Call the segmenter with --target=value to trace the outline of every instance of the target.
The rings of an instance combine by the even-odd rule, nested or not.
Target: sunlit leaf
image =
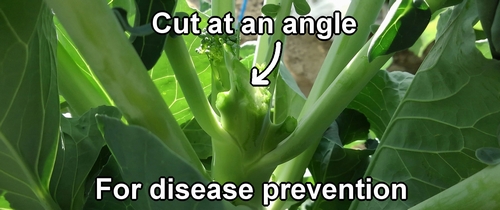
[[[351,209],[406,209],[458,183],[481,170],[487,166],[475,157],[475,150],[485,147],[498,148],[497,129],[500,122],[500,83],[500,62],[485,59],[475,46],[475,35],[472,28],[477,18],[476,1],[465,1],[440,17],[436,43],[420,68],[406,94],[387,127],[381,142],[365,175],[372,177],[375,182],[405,182],[408,188],[408,199],[393,201],[355,201]]]
[[[477,0],[478,14],[484,32],[489,41],[491,53],[495,59],[500,59],[500,18],[500,2],[496,1]]]
[[[59,99],[56,80],[56,62],[55,58],[56,36],[51,12],[41,0],[20,0],[16,1],[0,1],[0,30],[2,34],[0,39],[0,98],[0,195],[6,198],[12,208],[19,209],[58,209],[57,205],[51,197],[48,189],[55,158],[58,142],[59,120]]]
[[[368,58],[370,61],[381,55],[385,55],[411,47],[416,42],[427,26],[431,18],[431,11],[425,1],[421,0],[397,0],[392,6],[383,22],[374,35],[370,44],[368,52]]]

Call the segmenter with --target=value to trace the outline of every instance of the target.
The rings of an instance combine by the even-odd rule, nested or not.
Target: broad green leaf
[[[50,9],[40,0],[21,0],[17,1],[0,1],[0,50],[0,194],[6,198],[12,208],[19,209],[59,209],[57,205],[51,197],[49,191],[49,182],[54,164],[58,140],[59,118],[59,99],[56,78],[56,62],[55,58],[56,36]]]
[[[83,209],[93,209],[97,210],[102,209],[117,209],[132,210],[135,208],[131,205],[132,199],[118,200],[113,197],[112,193],[103,193],[102,200],[96,200],[96,188],[95,181],[97,177],[108,177],[112,178],[112,182],[107,184],[111,186],[117,185],[115,184],[126,182],[122,179],[120,168],[116,160],[113,156],[108,155],[104,155],[101,153],[102,160],[106,161],[101,165],[97,162],[95,166],[99,166],[98,173],[91,177],[87,181],[87,185],[89,189],[86,201]],[[106,146],[106,152],[110,153]]]
[[[275,4],[265,4],[261,9],[262,14],[263,14],[272,18],[275,18],[277,15],[280,9],[280,6]]]
[[[320,182],[323,183],[329,182],[330,183],[354,183],[363,176],[369,162],[369,155],[373,154],[374,150],[354,150],[340,147],[336,142],[323,137],[318,146],[312,159],[309,164],[309,169],[316,183]],[[329,129],[330,138],[334,138],[342,142],[348,142],[352,139],[362,137],[366,138],[369,131],[369,125],[366,119],[361,119],[365,116],[360,116],[361,114],[353,110],[346,109],[332,125]],[[331,201],[327,201],[319,199],[314,202],[312,209],[347,209],[351,202],[335,200]],[[362,124],[358,120],[364,122]]]
[[[188,137],[197,136],[197,137],[208,136],[201,128],[184,127],[188,125],[192,125],[192,123],[187,123],[194,119],[183,93],[179,85],[176,80],[174,73],[170,65],[166,55],[163,52],[158,62],[149,72],[152,79],[159,90],[164,100],[169,107],[179,125],[184,125],[182,127]],[[207,56],[203,54],[199,54],[196,50],[201,44],[201,40],[198,36],[191,34],[183,36],[197,72],[204,91],[207,97],[210,93],[211,89],[211,70]],[[185,1],[178,1],[176,8],[176,12],[185,12],[190,14],[196,11],[196,10],[190,8]],[[210,145],[211,143],[210,139],[204,137],[203,140],[197,138],[193,139],[189,138],[191,143]],[[199,27],[201,29],[207,26],[207,16],[199,12],[201,20]],[[198,155],[203,157],[207,148],[204,148],[196,151]]]
[[[193,118],[193,119],[181,125],[183,129],[184,133],[190,141],[191,144],[200,159],[204,159],[208,158],[212,156],[212,150],[211,137],[203,131],[201,127],[197,122],[195,118]]]
[[[78,209],[82,207],[85,199],[85,182],[95,162],[98,157],[102,147],[105,146],[105,142],[98,128],[95,116],[97,114],[102,114],[120,119],[121,115],[117,108],[113,107],[102,106],[97,108],[91,109],[79,118],[67,118],[61,117],[61,139],[56,158],[53,174],[51,178],[50,189],[52,196],[57,202],[62,209]]]
[[[308,168],[310,172],[314,179],[315,183],[323,182],[326,178],[326,175],[328,171],[328,168],[333,149],[335,148],[336,144],[335,142],[324,138],[322,138],[316,150],[312,159],[309,164]],[[335,136],[340,142],[340,138],[338,129],[338,125],[336,121],[330,126],[331,136]]]
[[[368,50],[368,59],[371,61],[377,57],[383,55],[387,55],[391,53],[409,48],[416,42],[427,26],[431,18],[432,13],[426,2],[422,0],[397,0],[391,7],[386,18],[384,20],[373,37]]]
[[[239,54],[240,58],[244,59],[255,54],[255,50],[257,45],[257,41],[255,40],[251,40],[253,41],[247,41],[241,45],[241,47],[239,50]],[[252,66],[251,66],[247,69],[251,69]]]
[[[12,210],[10,206],[10,204],[6,199],[3,194],[1,195],[0,196],[0,209],[5,210]]]
[[[348,106],[348,108],[354,109],[364,114],[367,118],[370,124],[370,129],[375,133],[377,137],[381,138],[399,104],[406,92],[414,77],[411,73],[395,71],[393,72],[388,72],[385,70],[380,70],[370,81]]]
[[[475,158],[475,150],[484,147],[498,147],[497,128],[500,123],[500,94],[500,71],[500,61],[485,59],[475,46],[475,36],[472,28],[477,18],[477,10],[474,1],[465,1],[441,17],[438,27],[438,36],[435,45],[420,68],[405,96],[390,122],[373,158],[373,161],[365,175],[373,177],[374,182],[405,182],[408,187],[408,199],[404,201],[380,201],[374,200],[363,202],[355,201],[351,209],[406,209],[452,186],[483,169],[486,165]]]
[[[182,159],[171,150],[159,139],[150,132],[143,128],[138,126],[128,126],[124,124],[119,120],[100,115],[96,118],[101,126],[101,131],[111,151],[119,166],[124,183],[141,182],[143,187],[138,193],[138,199],[130,204],[136,209],[164,209],[167,205],[169,209],[214,209],[221,210],[225,209],[221,201],[209,201],[205,199],[200,201],[194,201],[192,198],[185,201],[176,200],[170,201],[155,201],[150,198],[149,193],[149,186],[155,182],[159,181],[160,177],[174,177],[175,183],[184,182],[190,185],[196,182],[207,184],[208,180],[189,164]]]
[[[64,96],[69,105],[73,115],[82,115],[91,108],[103,105],[112,105],[111,101],[101,86],[98,80],[92,72],[89,66],[83,59],[80,53],[76,48],[69,36],[58,20],[54,16],[54,22],[56,29],[58,41],[57,50],[58,82],[59,89],[62,96]]]
[[[335,121],[335,122],[331,124],[323,134],[322,139],[333,143],[338,146],[342,147],[343,145],[342,141],[339,135],[339,130],[337,121]]]
[[[338,124],[339,134],[338,134],[341,140],[341,143],[344,145],[350,144],[352,142],[358,140],[366,140],[368,137],[370,125],[366,117],[361,113],[355,110],[351,109],[345,109],[339,116],[336,120]]]
[[[346,109],[341,114],[329,128],[325,133],[316,151],[313,159],[310,164],[309,168],[316,182],[330,181],[327,174],[341,174],[338,172],[345,173],[350,173],[349,170],[343,170],[349,168],[338,167],[338,163],[330,165],[331,162],[341,162],[345,155],[350,149],[342,148],[341,144],[347,144],[355,139],[366,139],[369,132],[369,124],[364,116],[360,113],[350,109]],[[335,180],[338,181],[349,181],[347,180]],[[345,165],[349,163],[341,163]],[[373,154],[373,151],[369,152]],[[337,170],[341,168],[342,170]]]

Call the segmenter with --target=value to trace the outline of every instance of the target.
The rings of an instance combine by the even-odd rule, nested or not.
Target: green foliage
[[[441,16],[435,45],[412,82],[386,129],[366,175],[372,176],[374,180],[386,182],[404,181],[408,186],[408,200],[395,202],[379,201],[357,202],[353,209],[363,209],[377,207],[384,209],[408,208],[452,186],[483,169],[485,165],[475,158],[475,150],[484,147],[499,147],[496,132],[500,123],[499,108],[493,104],[500,103],[500,99],[497,94],[500,89],[500,84],[496,81],[500,79],[499,65],[497,61],[485,59],[475,46],[475,35],[472,27],[477,16],[474,1],[467,1],[453,10],[449,10]],[[383,166],[390,166],[392,170],[386,170]]]
[[[349,108],[357,110],[365,115],[370,123],[370,129],[374,132],[376,136],[381,137],[389,124],[393,115],[404,96],[414,77],[411,73],[395,71],[393,72],[388,72],[384,70],[380,70],[377,74],[365,87],[348,106]]]
[[[178,156],[167,147],[156,137],[142,127],[125,125],[117,119],[111,118],[106,116],[98,115],[96,120],[98,121],[105,140],[118,165],[119,170],[125,183],[135,183],[140,180],[144,189],[138,191],[138,198],[143,198],[130,203],[134,209],[163,209],[167,204],[170,208],[177,209],[196,209],[201,206],[205,209],[224,209],[222,201],[217,202],[205,200],[197,202],[191,199],[186,202],[178,200],[160,202],[145,198],[149,198],[149,191],[148,187],[152,184],[159,181],[160,177],[174,177],[176,182],[194,183],[199,182],[207,184],[208,182],[197,170]],[[143,156],[139,159],[135,157]]]
[[[305,0],[293,0],[293,6],[297,14],[302,15],[306,15],[310,13],[311,11],[311,9],[307,1]]]
[[[327,131],[320,142],[308,167],[315,181],[322,183],[341,183],[346,182],[355,183],[365,172],[370,160],[369,155],[373,154],[374,150],[360,150],[344,148],[336,142],[340,141],[343,144],[347,144],[356,140],[367,139],[370,125],[364,115],[352,109],[346,109],[337,119]],[[339,200],[327,201],[321,198],[314,202],[312,209],[348,209],[351,203],[350,201],[343,201]],[[341,168],[343,170],[335,170]]]
[[[253,87],[250,82],[250,68],[264,69],[272,51],[272,41],[285,40],[277,22],[276,34],[263,36],[256,42],[240,46],[239,35],[211,35],[206,33],[208,17],[226,13],[233,1],[214,0],[212,9],[202,13],[189,7],[185,1],[141,0],[122,0],[95,2],[56,0],[0,2],[0,143],[0,209],[271,209],[433,209],[498,209],[498,198],[499,142],[500,64],[497,59],[498,5],[487,7],[484,1],[460,0],[396,1],[389,15],[371,40],[366,42],[371,24],[366,17],[375,17],[378,11],[364,10],[360,0],[353,0],[347,15],[363,20],[363,34],[354,36],[339,35],[331,49],[309,98],[301,92],[291,73],[281,61],[268,78],[271,82],[270,87]],[[368,175],[376,182],[404,182],[408,188],[408,200],[389,200],[348,201],[319,199],[298,201],[278,200],[267,208],[262,207],[262,182],[355,183]],[[190,184],[216,182],[250,183],[254,188],[254,196],[251,200],[215,201],[176,200],[154,201],[149,197],[149,186],[162,177],[174,177],[175,181]],[[202,35],[167,36],[153,33],[148,26],[153,14],[161,10],[186,16],[196,11],[201,19],[199,28],[206,30]],[[433,39],[435,44],[416,75],[403,72],[380,70],[393,52],[409,48],[420,56]],[[137,201],[128,198],[121,201],[114,198],[111,192],[104,192],[103,200],[96,200],[97,177],[112,177],[110,185],[142,182]],[[280,2],[271,2],[262,8],[263,13],[279,21],[289,15],[292,4],[299,15],[307,15],[311,9],[305,0],[284,0]],[[306,167],[311,173],[312,177],[302,177]],[[372,6],[381,5],[382,0],[373,0]],[[482,28],[472,28],[481,19]]]
[[[486,147],[476,150],[476,157],[482,162],[489,165],[498,165],[496,164],[500,163],[500,148],[490,147]]]
[[[92,169],[94,164],[98,158],[102,148],[106,145],[101,133],[98,128],[95,116],[99,114],[117,118],[121,118],[121,113],[114,107],[101,106],[90,110],[79,118],[66,118],[61,115],[61,140],[57,154],[53,173],[50,184],[50,190],[53,197],[62,209],[77,209],[84,205],[88,191],[85,187],[85,183]]]
[[[372,39],[368,53],[369,60],[372,60],[378,56],[385,55],[411,47],[419,38],[430,21],[432,13],[426,1],[420,0],[399,0],[393,4],[386,18],[377,31]]]
[[[0,192],[9,202],[11,207],[17,209],[59,209],[56,203],[51,197],[49,191],[50,182],[59,143],[58,135],[59,129],[59,98],[57,92],[57,79],[55,54],[56,42],[56,36],[49,8],[41,1],[18,1],[14,4],[3,0],[0,4],[0,29],[2,33],[0,55],[1,64],[0,69],[0,132]],[[19,14],[25,14],[25,18],[19,18]],[[16,5],[27,5],[22,7]]]

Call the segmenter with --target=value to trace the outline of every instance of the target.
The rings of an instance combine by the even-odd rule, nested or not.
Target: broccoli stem
[[[182,36],[178,36],[174,38],[168,36],[167,41],[168,45],[165,45],[164,50],[169,60],[170,64],[173,69],[176,79],[180,86],[192,113],[201,127],[205,131],[213,138],[221,140],[231,138],[228,133],[224,131],[217,119],[217,115],[210,105],[202,87],[192,60]]]
[[[324,94],[309,108],[304,108],[302,118],[299,118],[299,124],[296,130],[275,149],[264,156],[256,166],[263,167],[267,165],[276,165],[294,158],[293,160],[280,165],[276,171],[277,182],[290,181],[295,181],[303,175],[324,131],[338,116],[378,71],[393,54],[378,57],[369,64],[367,56],[368,42],[356,55],[353,59],[326,90]],[[279,209],[283,202],[278,201],[271,209]]]
[[[235,1],[231,0],[212,0],[211,11],[212,12],[211,16],[224,17],[225,14],[229,12],[231,13],[231,15],[235,20],[236,22],[235,13]],[[231,27],[232,28],[234,28],[234,23],[235,25],[234,21]]]

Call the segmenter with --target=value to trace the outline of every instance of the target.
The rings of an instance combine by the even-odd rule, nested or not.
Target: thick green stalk
[[[104,92],[95,84],[89,80],[90,78],[81,71],[64,48],[58,42],[57,54],[58,76],[58,82],[59,90],[70,106],[73,111],[72,114],[80,116],[92,108],[103,105],[112,105],[112,102],[108,100]]]
[[[235,13],[235,1],[231,0],[212,0],[211,11],[211,16],[217,16],[221,18],[223,18],[226,13],[230,12],[232,17],[233,17],[234,21],[232,24],[231,28],[234,28],[235,25],[237,20]],[[234,32],[240,32],[238,31],[234,30],[236,31]]]
[[[327,128],[366,85],[392,55],[381,56],[370,63],[368,61],[367,52],[369,44],[366,44],[357,54],[327,89],[323,95],[308,109],[304,109],[305,114],[300,120],[296,129],[289,137],[279,144],[277,148],[265,155],[256,165],[258,167],[281,164],[293,158],[303,152],[309,147],[315,147],[319,142],[320,137]]]
[[[211,16],[217,16],[221,18],[223,18],[226,13],[230,12],[231,15],[234,21],[231,25],[231,27],[233,30],[237,20],[235,12],[235,1],[231,0],[212,0],[211,9]],[[220,82],[223,86],[227,85],[229,74],[230,73],[226,71],[222,72],[219,71],[220,77],[222,78],[221,82],[216,80],[216,75],[214,75],[218,72],[212,71],[212,88],[211,86],[212,93],[210,101],[213,106],[214,111],[218,114],[218,110],[215,106],[217,95],[217,94],[221,91],[217,89],[216,84]],[[239,30],[234,30],[235,33],[239,33]],[[224,64],[224,62],[221,63]]]
[[[90,3],[85,0],[75,0],[71,1],[61,0],[44,0],[51,7],[78,49],[108,94],[130,124],[138,125],[146,128],[163,140],[167,146],[192,164],[203,173],[204,169],[195,152],[173,116],[147,72],[142,62],[122,30],[115,16],[105,1],[94,1]]]
[[[338,77],[327,89],[324,95],[320,97],[311,109],[305,110],[307,112],[297,126],[297,130],[293,133],[275,149],[262,158],[260,164],[278,164],[293,158],[292,160],[281,165],[275,170],[276,182],[299,181],[308,165],[324,132],[327,128],[340,114],[362,89],[380,69],[392,55],[382,56],[376,59],[372,63],[368,63],[367,53],[368,45],[367,43],[341,73]],[[280,209],[284,204],[282,200],[278,200],[272,204],[271,209]],[[307,148],[304,152],[303,148]]]
[[[212,138],[221,140],[232,139],[229,135],[221,126],[217,119],[217,115],[209,104],[207,97],[206,97],[199,79],[194,65],[182,36],[177,36],[176,38],[168,37],[167,40],[167,44],[164,49],[175,74],[177,82],[178,82],[181,88],[192,113],[203,130],[207,132]]]
[[[409,210],[418,210],[461,209],[500,209],[500,189],[497,187],[500,186],[500,180],[498,176],[500,173],[500,165],[493,166],[489,166],[464,180],[458,183],[436,195],[418,204]],[[349,209],[355,209],[358,203],[359,202],[355,202],[356,206],[353,206]]]
[[[274,45],[277,41],[281,41],[284,45],[285,41],[285,35],[282,31],[283,24],[283,20],[290,15],[292,4],[292,0],[280,0],[280,8],[274,22],[274,34],[270,37],[269,44],[265,59],[263,63],[268,64],[271,60],[273,56]],[[271,83],[275,83],[278,72],[279,65],[277,65],[272,73],[267,77]],[[271,84],[270,91],[274,93],[275,84]],[[285,49],[282,45],[282,51]],[[283,56],[279,59],[281,60]]]
[[[351,35],[347,35],[343,34],[336,36],[321,67],[307,100],[303,110],[307,110],[324,92],[340,73],[352,58],[363,46],[366,42],[370,33],[370,25],[374,23],[385,0],[374,0],[368,1],[356,0],[352,0],[348,10],[345,16],[352,16],[358,21],[358,28],[355,34]]]
[[[304,122],[304,116],[313,109],[317,114],[321,114],[321,110],[315,110],[316,102],[329,87],[334,87],[334,82],[344,69],[349,62],[356,64],[365,55],[358,52],[361,47],[367,47],[366,41],[370,33],[370,25],[374,23],[384,2],[383,0],[378,0],[368,1],[361,3],[361,0],[353,0],[351,3],[347,12],[344,16],[351,16],[357,19],[358,29],[355,34],[351,35],[342,34],[336,37],[331,47],[319,72],[316,80],[299,117],[300,127],[316,125],[319,120],[315,122]],[[310,140],[311,144],[305,146],[306,150],[301,154],[292,160],[277,167],[274,174],[277,182],[296,181],[300,180],[317,146],[326,127],[324,129],[309,133],[303,141],[306,139]],[[340,113],[351,100],[340,97],[330,98],[331,107],[335,107],[337,115],[328,111],[324,112],[332,114],[333,118],[325,119],[322,123],[326,125],[332,122]],[[271,209],[279,209],[284,205],[284,201],[278,200],[272,204]],[[379,59],[377,61],[382,64],[372,64],[371,68],[376,70],[386,62]],[[337,101],[341,101],[347,104],[341,107],[339,103],[332,104]],[[352,78],[344,78],[349,81],[358,81],[358,79]],[[359,91],[354,93],[349,97],[354,98]],[[358,58],[351,60],[356,53]],[[342,87],[337,87],[337,90],[343,90]],[[306,129],[302,128],[303,132],[308,133]],[[351,65],[351,70],[356,67]]]

